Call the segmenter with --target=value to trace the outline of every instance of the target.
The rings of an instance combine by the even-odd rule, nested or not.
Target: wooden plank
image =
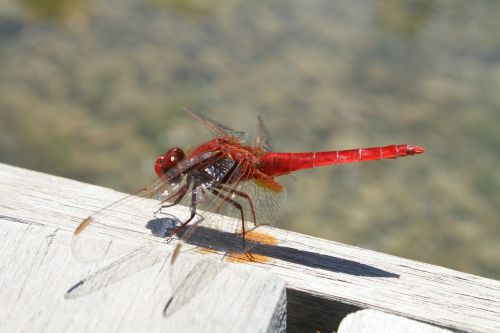
[[[102,264],[83,264],[76,262],[70,251],[72,231],[78,219],[68,218],[79,201],[77,197],[65,202],[64,192],[76,193],[71,185],[64,189],[65,179],[21,172],[18,176],[35,176],[31,189],[27,188],[30,177],[23,179],[24,187],[16,185],[16,176],[3,166],[0,172],[0,249],[0,332],[30,331],[71,332],[129,331],[216,332],[285,332],[286,293],[283,282],[273,274],[242,265],[228,265],[219,261],[207,260],[205,256],[181,255],[176,264],[175,275],[168,273],[167,256],[142,267],[129,272],[128,277],[111,284],[102,279],[112,279],[136,264],[131,260],[112,266],[99,274],[94,273]],[[84,297],[65,299],[64,295],[69,288],[90,272],[93,279],[103,283],[105,287]],[[175,300],[170,303],[168,319],[163,317],[162,310],[173,291]],[[49,182],[41,187],[38,176]],[[190,289],[199,289],[192,293]],[[205,263],[205,270],[200,269]]]
[[[171,294],[168,281],[169,276],[164,261],[135,273],[127,278],[84,297],[73,299],[64,299],[65,292],[87,273],[87,267],[75,262],[69,251],[70,233],[61,231],[54,227],[15,223],[1,220],[0,237],[2,246],[0,287],[0,332],[40,331],[55,332],[116,332],[139,331],[204,332],[208,331],[221,332],[241,331],[246,332],[285,332],[284,316],[286,301],[284,283],[269,273],[256,271],[243,266],[218,265],[215,273],[203,279],[186,284],[177,285],[176,295],[185,287],[200,288],[167,318],[163,317],[162,310]],[[200,267],[200,259],[187,255],[179,259],[192,266]],[[186,277],[191,269],[180,273]],[[215,262],[204,259],[211,265]]]
[[[347,304],[348,312],[358,308],[372,308],[452,329],[476,332],[500,332],[500,282],[440,267],[295,233],[274,229],[269,232],[279,241],[278,245],[264,245],[253,249],[254,254],[269,256],[273,261],[248,263],[242,265],[262,268],[278,275],[286,282],[287,288],[300,295],[310,295],[309,304],[316,302],[337,304]],[[63,232],[72,232],[81,219],[104,205],[121,197],[121,193],[100,187],[0,164],[0,214],[3,221],[34,226],[48,226]],[[324,307],[324,312],[313,316],[295,303],[292,309],[297,312],[287,314],[297,322],[309,323],[309,328],[322,330],[326,329],[324,318],[331,316],[336,307]],[[104,232],[132,243],[138,241],[136,232],[125,233],[116,229],[109,229]],[[145,234],[149,245],[170,248],[174,245],[166,243],[157,237]],[[182,218],[188,214],[185,208],[179,207],[169,212]],[[124,216],[124,222],[134,224]],[[204,254],[199,256],[213,256],[209,252]],[[53,272],[56,279],[61,277]],[[319,323],[315,318],[322,318]]]
[[[368,309],[366,310],[361,310],[350,314],[342,320],[338,329],[337,333],[410,333],[414,332],[423,333],[450,333],[452,331],[399,316],[374,310]]]

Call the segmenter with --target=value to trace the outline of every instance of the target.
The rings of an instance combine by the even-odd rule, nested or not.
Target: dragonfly
[[[82,220],[74,232],[71,246],[74,257],[83,262],[92,262],[107,258],[122,258],[86,278],[68,290],[66,297],[72,298],[87,294],[130,274],[122,263],[127,261],[136,263],[132,270],[137,271],[157,262],[158,256],[149,256],[151,243],[159,235],[150,235],[147,229],[152,222],[164,220],[171,207],[178,205],[188,207],[189,212],[183,220],[169,219],[168,233],[164,233],[168,241],[176,237],[177,243],[170,257],[171,265],[175,262],[183,246],[190,243],[212,249],[243,253],[250,261],[255,259],[251,252],[253,247],[267,240],[266,234],[257,231],[274,225],[282,211],[286,193],[284,186],[278,182],[277,178],[300,170],[326,166],[395,158],[421,154],[426,150],[422,147],[405,144],[320,152],[274,152],[268,131],[261,118],[257,118],[256,136],[251,144],[246,144],[248,134],[231,129],[199,114],[186,110],[187,114],[200,123],[213,134],[214,138],[189,151],[174,147],[157,156],[154,167],[157,177],[142,189],[108,205]],[[217,270],[209,269],[210,265],[204,265],[208,268],[201,274],[188,273],[196,282],[203,277],[216,275]],[[236,237],[229,248],[221,239]],[[134,250],[130,251],[129,241],[139,241]],[[177,302],[184,304],[190,297],[178,298]],[[123,235],[123,239],[109,240],[117,235]]]
[[[241,250],[251,259],[251,248],[259,241],[255,237],[255,229],[262,225],[273,226],[282,210],[286,191],[276,178],[300,170],[326,166],[396,158],[421,154],[426,150],[422,147],[404,144],[319,152],[273,152],[270,136],[261,118],[257,119],[256,134],[252,144],[245,145],[248,136],[246,132],[236,131],[191,111],[185,110],[187,114],[200,123],[213,134],[214,138],[187,152],[180,148],[173,147],[157,157],[153,167],[158,177],[147,186],[137,192],[111,204],[84,219],[75,230],[73,240],[73,248],[77,258],[82,256],[92,247],[103,256],[106,252],[110,252],[110,244],[98,244],[82,246],[80,241],[89,229],[103,228],[111,219],[120,225],[120,212],[127,210],[136,214],[148,211],[154,215],[176,205],[188,205],[190,213],[188,217],[171,230],[169,237],[178,236],[179,240],[171,260],[176,258],[183,243],[187,243],[199,227],[217,230],[222,234],[237,234],[241,241]],[[230,224],[223,216],[235,217]],[[145,216],[137,216],[137,221],[145,220]]]

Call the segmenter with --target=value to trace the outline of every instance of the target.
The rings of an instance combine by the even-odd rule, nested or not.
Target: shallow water
[[[184,106],[238,130],[252,131],[258,114],[263,117],[274,140],[275,150],[292,151],[329,150],[406,143],[424,146],[429,150],[422,156],[299,172],[294,180],[283,180],[290,193],[280,227],[498,279],[500,275],[500,149],[500,20],[500,3],[489,1],[275,1],[269,4],[227,0],[212,1],[110,0],[45,2],[1,0],[0,11],[0,161],[128,191],[138,188],[152,178],[154,157],[171,146],[192,147],[209,138],[209,133],[181,112]]]

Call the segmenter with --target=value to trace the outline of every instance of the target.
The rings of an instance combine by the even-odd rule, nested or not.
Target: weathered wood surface
[[[500,332],[500,282],[439,267],[325,240],[276,229],[271,233],[281,242],[277,245],[258,246],[253,252],[270,257],[273,261],[260,263],[235,264],[241,266],[260,267],[277,275],[286,282],[287,290],[289,332],[317,329],[327,331],[337,326],[341,316],[360,308],[372,308],[457,330],[476,332]],[[3,254],[10,253],[9,258],[2,263],[2,276],[5,276],[6,263],[12,264],[26,256],[36,261],[27,263],[34,268],[22,276],[14,274],[10,270],[9,277],[24,281],[16,293],[8,293],[8,299],[2,300],[12,310],[23,297],[29,297],[24,290],[34,291],[33,283],[39,288],[35,298],[50,297],[57,298],[63,295],[46,294],[47,287],[55,284],[64,286],[57,290],[63,291],[70,285],[80,279],[85,268],[72,263],[70,272],[61,272],[58,266],[67,267],[70,255],[63,257],[64,263],[53,262],[58,256],[47,254],[47,259],[29,254],[44,249],[40,244],[41,240],[50,243],[62,235],[69,235],[83,218],[99,208],[119,198],[124,195],[113,190],[0,164],[0,207],[1,233],[10,233],[4,225],[13,224],[27,229],[40,228],[38,241],[32,240],[33,246],[18,251],[8,250],[18,241],[1,242]],[[65,304],[83,325],[94,325],[98,319],[95,314],[96,307],[110,318],[120,309],[131,307],[130,299],[147,300],[149,296],[159,294],[150,291],[148,297],[136,295],[141,279],[154,279],[160,275],[137,274],[118,283],[122,288],[113,285],[95,293],[106,296],[106,307],[97,304],[93,307],[80,308],[76,305],[80,300],[65,300]],[[34,310],[26,307],[26,313],[33,321],[40,320],[39,327],[50,321],[50,316],[56,316],[55,308]],[[173,244],[165,244],[160,238],[147,236],[150,245],[171,250]],[[36,272],[47,264],[51,277],[49,281],[36,280]],[[177,208],[170,213],[184,217],[187,213],[185,208]],[[2,277],[2,287],[0,295],[4,295],[9,283]],[[119,238],[127,239],[127,235],[114,234],[114,228],[105,231]],[[63,249],[57,249],[69,254],[69,244],[67,240]],[[120,325],[121,317],[115,317],[114,325]],[[96,300],[98,296],[91,294],[85,298]],[[42,319],[37,314],[43,311],[48,311]],[[211,253],[202,253],[199,257],[211,257]],[[163,304],[155,299],[157,307],[161,309]],[[57,250],[47,246],[48,252]],[[128,295],[115,295],[126,291]],[[29,306],[36,308],[36,303]]]
[[[368,309],[355,312],[348,315],[341,322],[337,333],[450,333],[452,331],[424,323],[399,316],[369,309]]]
[[[241,265],[227,265],[220,261],[208,260],[202,256],[181,255],[176,263],[174,274],[170,274],[167,255],[148,253],[148,258],[140,256],[141,269],[137,269],[134,257],[127,257],[127,261],[113,262],[109,267],[102,263],[84,264],[76,262],[70,250],[71,232],[78,220],[79,207],[78,191],[86,187],[60,178],[51,177],[2,166],[0,173],[0,332],[166,332],[284,332],[286,327],[286,293],[284,283],[273,274]],[[65,298],[66,291],[89,273],[90,277],[76,292],[85,294],[87,286],[93,286],[92,282],[103,284],[104,288],[78,298]],[[174,297],[168,308],[168,318],[163,317],[163,309],[173,292]],[[73,194],[73,200],[65,201],[65,192]],[[126,276],[126,279],[119,279],[120,275]],[[26,189],[32,180],[31,189]]]
[[[168,281],[167,265],[156,265],[145,269],[127,278],[84,297],[73,299],[64,299],[66,291],[88,273],[85,267],[74,262],[68,250],[70,239],[67,232],[60,231],[55,228],[14,223],[8,223],[0,228],[0,235],[2,254],[0,258],[0,332],[176,332],[284,332],[285,297],[286,293],[283,282],[269,274],[263,274],[244,267],[225,267],[209,277],[210,284],[197,286],[201,290],[167,318],[163,317],[162,310],[171,294]]]

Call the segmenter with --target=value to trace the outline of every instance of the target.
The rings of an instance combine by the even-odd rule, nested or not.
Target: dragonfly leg
[[[196,205],[197,199],[196,192],[196,188],[200,185],[195,181],[192,186],[191,199],[191,207],[190,205],[191,214],[189,218],[185,221],[183,222],[173,230],[170,236],[171,237],[175,235],[187,225],[196,215],[197,206]],[[188,184],[192,183],[189,176],[186,185],[189,186]],[[186,187],[186,191],[187,193],[187,189]]]
[[[245,223],[245,219],[242,205],[236,201],[223,194],[217,190],[213,188],[209,190],[215,195],[218,196],[225,201],[229,203],[235,207],[240,211],[242,227],[242,235],[243,247],[245,250],[246,246],[246,238]]]
[[[155,215],[160,212],[162,211],[160,210],[167,208],[177,205],[184,197],[185,196],[190,185],[192,180],[190,179],[193,177],[187,177],[186,183],[177,191],[171,195],[161,201],[161,205],[160,206],[154,213]],[[172,198],[176,198],[173,203],[164,205],[164,203],[172,199]]]
[[[187,192],[188,186],[188,184],[185,184],[176,192],[170,196],[165,199],[161,201],[161,206],[153,213],[156,214],[162,211],[162,209],[168,208],[176,205],[183,199]],[[177,197],[176,198],[173,203],[167,204],[162,204],[170,200],[175,197]]]
[[[232,189],[227,189],[224,187],[218,184],[217,188],[226,192],[237,195],[241,197],[242,197],[248,201],[254,224],[256,227],[260,225],[257,222],[255,211],[252,200],[248,194],[238,190]]]
[[[183,198],[187,192],[188,185],[186,183],[185,185],[181,187],[181,189],[174,194],[163,200],[162,201],[161,209],[164,208],[168,208],[177,205]],[[168,204],[164,205],[163,204],[173,198],[173,197],[177,197],[176,198],[173,203]]]

